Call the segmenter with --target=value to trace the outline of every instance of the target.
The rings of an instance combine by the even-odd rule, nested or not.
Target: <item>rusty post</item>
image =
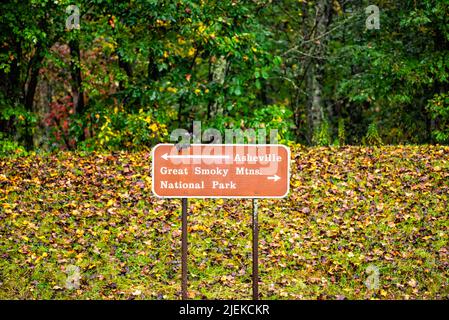
[[[182,202],[182,256],[181,260],[182,268],[182,284],[181,288],[182,294],[182,300],[187,300],[188,296],[187,291],[187,251],[188,247],[187,238],[187,213],[188,199],[183,197]]]
[[[259,300],[259,292],[258,287],[259,281],[258,258],[258,238],[259,234],[258,217],[258,200],[253,198],[253,203],[252,226],[253,241],[252,254],[252,258],[253,262],[252,269],[253,295],[253,300]]]

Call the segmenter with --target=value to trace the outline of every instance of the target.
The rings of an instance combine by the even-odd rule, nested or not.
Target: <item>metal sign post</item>
[[[258,256],[258,237],[259,233],[258,218],[258,200],[253,198],[253,203],[252,226],[252,239],[253,243],[252,250],[252,264],[253,262],[252,268],[253,296],[253,300],[258,300],[259,296],[258,284],[259,284]]]
[[[253,199],[252,230],[252,264],[253,300],[259,300],[258,239],[259,235],[258,214],[258,203],[257,198],[283,198],[288,195],[290,183],[290,151],[288,147],[281,145],[249,145],[237,144],[233,145],[213,144],[193,144],[186,148],[179,149],[175,144],[159,144],[152,149],[152,190],[154,195],[161,198],[182,198],[182,253],[181,262],[182,276],[181,293],[183,301],[188,299],[187,284],[187,256],[188,252],[187,231],[187,216],[188,198],[228,198]]]
[[[187,291],[187,252],[188,248],[187,237],[187,215],[188,199],[183,197],[182,202],[182,256],[181,261],[182,267],[182,289],[181,287],[182,294],[182,298],[183,300],[187,300],[188,296]]]

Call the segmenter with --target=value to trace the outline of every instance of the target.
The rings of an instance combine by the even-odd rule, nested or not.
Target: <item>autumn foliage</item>
[[[262,298],[301,299],[388,299],[447,299],[449,295],[448,201],[449,187],[449,148],[439,146],[308,148],[297,146],[292,149],[291,191],[288,198],[281,200],[260,200],[260,290]],[[180,292],[180,200],[157,199],[151,195],[150,156],[147,152],[136,153],[80,154],[65,152],[60,154],[0,160],[0,298],[86,299],[179,299]],[[198,200],[189,201],[189,290],[191,298],[251,298],[251,200]],[[74,266],[80,269],[79,287],[71,288],[66,286],[67,270]],[[366,285],[369,267],[379,269],[379,286],[373,289]]]

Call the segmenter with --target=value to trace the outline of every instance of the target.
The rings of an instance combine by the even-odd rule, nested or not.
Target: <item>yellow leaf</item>
[[[196,49],[192,47],[188,52],[188,56],[191,57],[195,55]]]

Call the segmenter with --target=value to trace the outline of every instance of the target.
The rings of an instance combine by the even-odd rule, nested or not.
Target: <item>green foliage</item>
[[[26,110],[20,105],[13,106],[9,104],[0,106],[0,124],[5,124],[5,132],[0,132],[0,136],[2,139],[2,147],[3,153],[12,152],[15,154],[22,154],[22,144],[25,144],[25,140],[28,135],[34,133],[37,127],[38,119],[35,113]]]
[[[343,118],[339,118],[338,123],[338,146],[344,146],[346,143],[346,138],[345,125],[345,121]]]
[[[284,106],[278,105],[269,105],[256,109],[253,113],[246,116],[224,117],[218,117],[208,122],[207,125],[220,131],[224,138],[226,134],[226,130],[230,129],[234,130],[234,134],[245,143],[268,143],[276,141],[282,144],[286,144],[294,139],[291,129],[293,125],[292,116],[292,112]],[[277,135],[269,136],[277,132]],[[263,141],[260,139],[266,139]]]
[[[428,109],[432,116],[432,118],[438,122],[437,128],[433,132],[435,139],[440,143],[449,143],[449,93],[444,93],[437,95],[435,95],[433,99],[429,101]]]
[[[0,37],[0,131],[30,148],[30,143],[45,140],[50,148],[120,149],[146,147],[162,138],[152,138],[145,123],[138,115],[142,107],[168,131],[180,127],[189,129],[194,119],[223,131],[228,128],[257,129],[261,127],[279,130],[279,140],[286,143],[291,141],[321,145],[359,144],[365,137],[366,129],[373,120],[382,128],[382,139],[385,144],[448,142],[446,93],[449,89],[449,38],[447,1],[380,1],[381,25],[380,30],[365,30],[367,0],[361,2],[310,0],[305,1],[287,0],[267,3],[263,1],[222,1],[212,0],[116,2],[112,0],[46,1],[8,1],[1,4]],[[83,97],[86,105],[77,106],[56,125],[36,126],[56,109],[52,104],[64,96],[76,103],[78,94]],[[81,30],[65,31],[66,7],[70,4],[80,5],[81,15]],[[310,124],[312,95],[319,97],[319,113],[328,119]],[[120,119],[114,113],[115,106],[122,108]],[[101,119],[94,118],[97,113],[101,113]]]
[[[320,126],[314,133],[312,140],[313,144],[317,146],[330,146],[332,143],[331,130],[329,122],[325,119]]]
[[[375,122],[372,122],[368,127],[367,132],[365,136],[362,141],[364,145],[371,146],[379,146],[383,145],[382,139],[378,131],[378,128]]]
[[[277,138],[279,143],[283,143],[284,144],[294,139],[294,136],[292,135],[291,128],[293,125],[292,117],[292,113],[289,109],[284,106],[274,105],[270,105],[265,107],[262,107],[254,111],[254,114],[245,121],[245,127],[252,128],[256,130],[261,128],[267,130],[267,142],[268,142],[270,130],[277,130],[278,134]]]
[[[18,134],[23,134],[27,130],[32,130],[37,124],[38,120],[36,114],[32,112],[25,110],[24,107],[19,105],[13,106],[9,105],[5,107],[0,109],[0,120],[8,121],[12,122],[16,129]]]
[[[80,148],[90,150],[97,148],[111,150],[148,148],[162,141],[166,138],[168,134],[166,125],[159,122],[152,112],[146,112],[141,108],[138,113],[128,113],[123,110],[116,107],[112,114],[106,113],[102,115],[96,113],[95,118],[99,118],[99,128],[94,137],[82,143]]]
[[[0,132],[0,157],[9,157],[24,156],[28,154],[28,153],[24,147],[22,146],[16,141],[11,140],[6,137]]]

